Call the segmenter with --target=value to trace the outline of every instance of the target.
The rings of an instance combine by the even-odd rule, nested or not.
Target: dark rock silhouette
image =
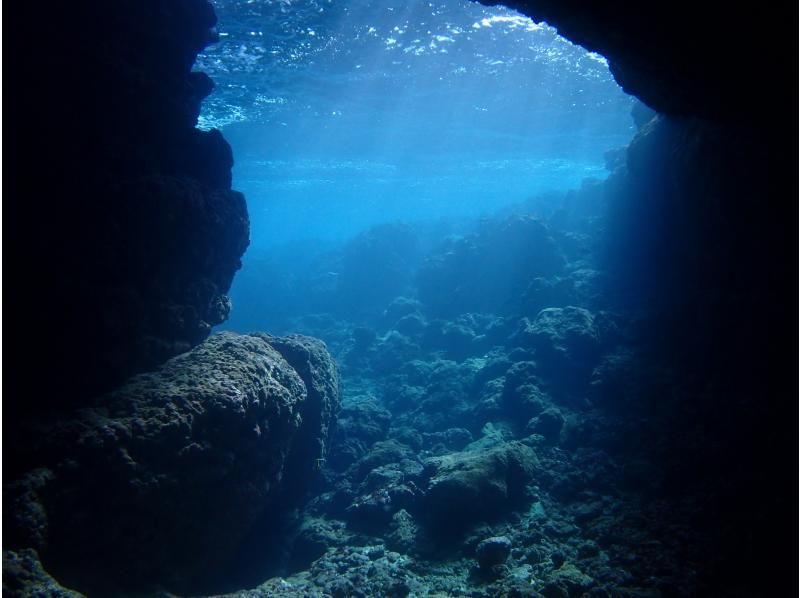
[[[762,48],[765,55],[797,58],[790,42],[796,33],[791,16],[773,7],[749,5],[729,6],[716,1],[699,4],[681,0],[666,7],[634,6],[623,0],[589,4],[576,0],[512,0],[503,4],[557,28],[560,34],[574,42],[605,56],[616,79],[626,92],[639,98],[652,108],[662,113],[697,116],[726,121],[734,125],[761,126],[751,115],[777,111],[783,114],[795,113],[796,91],[780,98],[763,92],[786,75],[778,61],[762,59],[758,52],[743,52],[734,59],[728,52],[739,43],[737,36],[743,35],[749,48]],[[748,73],[748,85],[742,85],[742,73]]]
[[[6,490],[6,522],[15,524],[8,536],[10,547],[37,548],[48,571],[68,585],[91,594],[111,594],[125,590],[153,591],[157,586],[183,593],[209,591],[227,586],[238,548],[261,517],[299,499],[320,466],[327,450],[328,430],[339,404],[337,371],[321,342],[300,336],[280,338],[219,333],[187,354],[176,357],[154,372],[138,375],[103,399],[103,408],[84,409],[42,431],[41,450],[49,464],[48,470],[35,470]]]
[[[19,550],[21,551],[3,550],[3,593],[12,596],[47,596],[53,598],[80,598],[84,595],[65,588],[53,579],[42,567],[36,551],[31,549]]]
[[[212,326],[226,320],[229,307],[226,294],[248,243],[248,216],[243,196],[231,190],[232,151],[219,132],[195,130],[201,102],[214,86],[206,75],[190,70],[199,51],[216,40],[214,11],[206,0],[122,1],[108,5],[92,0],[78,4],[48,6],[44,17],[33,7],[19,7],[19,40],[37,40],[15,59],[8,72],[15,91],[8,104],[20,126],[13,134],[15,150],[7,182],[16,199],[7,205],[7,242],[21,252],[32,272],[23,288],[7,297],[7,311],[28,323],[27,334],[46,334],[51,358],[39,371],[41,390],[35,397],[8,400],[7,409],[22,412],[86,405],[92,397],[111,389],[132,374],[150,369],[206,339]],[[7,337],[22,345],[28,342],[16,330]]]

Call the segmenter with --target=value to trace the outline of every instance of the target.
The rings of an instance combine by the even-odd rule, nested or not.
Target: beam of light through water
[[[376,223],[397,219],[409,221],[445,217],[474,217],[547,191],[574,188],[586,177],[605,177],[603,152],[627,144],[633,131],[629,114],[632,100],[616,85],[603,58],[560,38],[552,27],[536,23],[504,7],[487,7],[466,1],[312,1],[214,0],[219,19],[220,42],[201,55],[197,68],[210,74],[218,86],[205,103],[199,126],[222,128],[235,154],[234,187],[245,192],[251,211],[253,250],[297,238],[344,238]]]

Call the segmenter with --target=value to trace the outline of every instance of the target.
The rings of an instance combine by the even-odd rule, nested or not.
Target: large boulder
[[[261,333],[255,333],[251,335],[264,340],[280,354],[297,373],[304,383],[307,393],[306,400],[299,406],[302,423],[286,468],[288,478],[302,491],[305,487],[305,480],[321,468],[329,453],[329,434],[340,407],[340,383],[338,370],[326,347],[325,343],[318,339],[298,334],[293,334],[282,337]]]
[[[4,520],[11,525],[13,548],[37,548],[46,569],[58,580],[91,595],[109,595],[125,590],[152,591],[159,587],[179,593],[208,592],[223,587],[238,550],[257,521],[301,492],[325,457],[328,428],[339,404],[337,371],[321,342],[298,336],[283,338],[220,332],[186,355],[173,358],[157,371],[132,377],[125,385],[103,398],[103,407],[87,409],[43,431],[40,457],[48,466],[7,487]]]
[[[526,487],[533,479],[538,463],[536,455],[531,447],[515,441],[487,447],[479,447],[480,441],[467,450],[429,459],[425,464],[425,473],[427,480],[420,502],[421,516],[430,529],[438,533],[448,534],[480,521],[492,520],[510,512],[524,503],[526,496]]]

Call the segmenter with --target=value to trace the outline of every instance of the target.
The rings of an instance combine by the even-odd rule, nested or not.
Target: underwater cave
[[[6,61],[5,239],[6,259],[3,456],[3,592],[10,596],[533,597],[783,596],[798,591],[797,335],[795,331],[798,152],[797,27],[788,7],[676,2],[667,7],[557,0],[509,2],[354,0],[90,0],[79,4],[15,5]]]

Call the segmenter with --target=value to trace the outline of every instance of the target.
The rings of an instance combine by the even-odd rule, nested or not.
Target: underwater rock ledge
[[[786,79],[781,60],[765,60],[764,56],[797,56],[793,44],[797,32],[791,28],[795,17],[772,5],[736,4],[716,2],[699,3],[683,0],[662,6],[637,5],[623,0],[589,3],[578,0],[478,0],[483,4],[508,6],[538,21],[545,21],[571,41],[606,57],[613,75],[622,88],[662,114],[694,116],[727,122],[732,126],[765,130],[795,111],[797,93],[774,93],[775,82]]]
[[[172,359],[155,372],[138,375],[103,399],[104,407],[79,410],[74,417],[41,431],[49,463],[5,487],[6,549],[37,549],[47,572],[66,585],[92,595],[107,595],[129,590],[150,591],[161,588],[180,593],[207,593],[220,588],[241,544],[261,516],[293,501],[307,488],[326,453],[328,429],[339,407],[339,380],[337,370],[322,341],[297,335],[279,338],[261,334],[243,335],[226,332],[214,335],[192,351]]]

